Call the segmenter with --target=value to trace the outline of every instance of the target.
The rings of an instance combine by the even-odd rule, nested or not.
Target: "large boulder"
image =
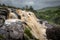
[[[53,40],[60,40],[60,27],[54,27],[52,28],[47,28],[46,31],[47,39],[50,40],[50,39]]]
[[[20,20],[14,19],[8,19],[10,20],[6,20],[4,24],[0,29],[0,34],[7,40],[11,40],[9,39],[14,40],[21,39],[22,40],[23,39],[24,29],[23,24]]]

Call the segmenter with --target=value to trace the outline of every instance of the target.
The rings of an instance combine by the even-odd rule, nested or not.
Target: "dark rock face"
[[[0,28],[2,26],[5,21],[8,17],[9,13],[9,10],[5,8],[0,8]]]
[[[0,15],[1,15],[5,16],[6,20],[9,14],[9,10],[6,8],[0,8]]]
[[[11,23],[7,22],[7,25],[5,21],[5,24],[3,25],[4,26],[0,28],[0,35],[1,35],[5,38],[2,40],[19,40],[17,39],[23,40],[24,28],[21,21],[16,21],[18,22],[9,22]]]
[[[46,32],[47,36],[47,39],[56,40],[60,40],[60,27],[55,27],[51,28],[47,28]]]

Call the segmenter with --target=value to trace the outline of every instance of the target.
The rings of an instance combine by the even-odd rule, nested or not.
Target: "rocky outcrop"
[[[8,40],[15,40],[19,39],[22,40],[23,39],[24,29],[23,25],[21,21],[16,19],[10,19],[12,20],[8,19],[10,20],[6,20],[3,26],[3,27],[0,28],[0,35],[2,35],[4,39],[5,40],[5,39]]]
[[[50,40],[60,40],[60,27],[56,26],[58,27],[49,28],[48,27],[46,31],[47,37],[47,39]]]
[[[1,28],[3,24],[8,17],[9,15],[9,10],[6,8],[0,8],[0,26]]]

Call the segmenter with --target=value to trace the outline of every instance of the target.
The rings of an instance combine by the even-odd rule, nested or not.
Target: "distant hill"
[[[55,6],[57,7],[49,7],[37,10],[37,14],[36,14],[38,18],[46,20],[53,23],[60,24],[60,6]]]
[[[36,10],[39,11],[43,11],[50,10],[54,10],[57,9],[55,10],[60,9],[60,6],[56,6],[54,7],[47,7],[42,9]]]

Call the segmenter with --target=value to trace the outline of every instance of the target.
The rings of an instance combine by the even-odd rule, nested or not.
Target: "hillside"
[[[38,10],[37,9],[37,14],[36,14],[38,18],[46,20],[53,23],[60,24],[59,20],[60,22],[60,6],[55,6],[57,7],[49,7]]]

